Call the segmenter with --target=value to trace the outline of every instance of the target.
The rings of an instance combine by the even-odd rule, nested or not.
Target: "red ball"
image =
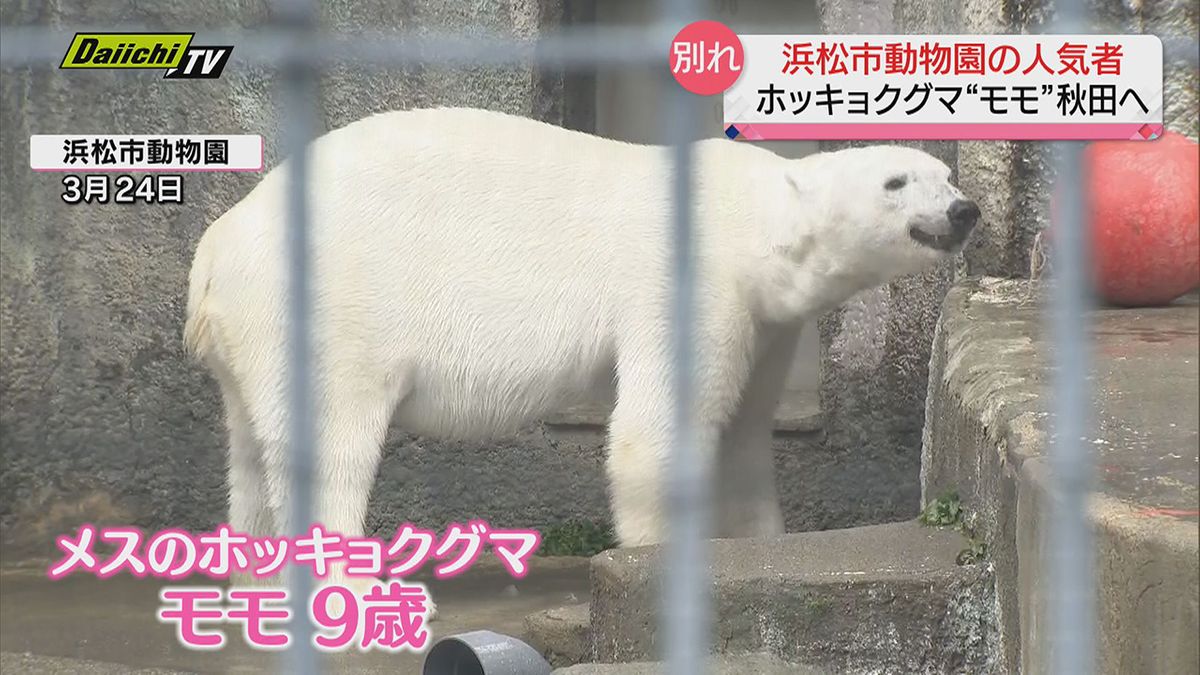
[[[1112,304],[1123,306],[1149,306],[1166,304],[1200,286],[1200,156],[1196,143],[1178,134],[1167,132],[1155,141],[1107,141],[1090,144],[1084,151],[1084,159],[1094,261],[1093,278],[1097,296]]]

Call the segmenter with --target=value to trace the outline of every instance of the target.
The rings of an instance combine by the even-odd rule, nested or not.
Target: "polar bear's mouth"
[[[927,247],[946,252],[950,252],[957,246],[962,243],[963,238],[954,234],[947,234],[939,235],[931,234],[915,226],[910,226],[909,231],[910,237],[917,242]]]

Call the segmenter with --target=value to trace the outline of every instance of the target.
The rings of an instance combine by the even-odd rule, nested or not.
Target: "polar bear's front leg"
[[[671,486],[667,484],[667,473],[671,450],[671,439],[665,430],[665,425],[647,425],[645,419],[631,419],[632,413],[624,414],[614,411],[610,434],[607,468],[611,495],[613,520],[616,527],[618,543],[623,546],[640,546],[665,542],[667,535],[667,509],[666,498]],[[696,461],[713,462],[715,455],[716,431],[702,429],[694,449]],[[710,476],[713,471],[703,471]]]
[[[642,546],[661,543],[666,540],[668,530],[666,497],[670,488],[667,482],[671,447],[668,425],[651,423],[635,411],[623,411],[619,403],[611,422],[607,467],[613,516],[618,541],[622,547]],[[701,427],[693,452],[696,461],[707,462],[711,465],[702,475],[712,475],[711,466],[714,461],[718,430],[706,425]]]
[[[617,402],[610,422],[607,467],[612,508],[618,541],[624,547],[662,543],[667,537],[667,496],[670,487],[667,483],[675,422],[670,363],[660,344],[632,344],[627,343],[625,353],[618,357]],[[694,447],[689,449],[694,461],[706,463],[699,475],[712,476],[722,431],[729,425],[752,365],[753,329],[748,322],[738,322],[736,316],[728,316],[726,323],[709,322],[697,335],[697,376],[694,380],[693,403],[696,416]],[[647,331],[646,340],[654,335]]]
[[[722,438],[717,471],[717,537],[734,538],[783,534],[784,524],[777,493],[773,446],[774,423],[775,415],[797,347],[801,326],[797,323],[774,328],[760,335],[755,366],[734,418]]]

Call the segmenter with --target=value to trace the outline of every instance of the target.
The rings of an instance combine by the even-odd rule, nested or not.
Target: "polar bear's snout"
[[[981,214],[979,208],[973,201],[962,199],[956,199],[947,210],[947,215],[952,233],[964,239],[975,226]]]
[[[917,218],[912,221],[909,228],[909,236],[921,245],[943,252],[952,252],[963,244],[978,222],[982,213],[975,201],[955,196],[944,213],[935,218]]]

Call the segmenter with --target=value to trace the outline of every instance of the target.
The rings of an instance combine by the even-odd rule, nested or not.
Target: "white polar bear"
[[[328,133],[311,144],[311,242],[314,259],[314,351],[319,366],[317,516],[325,528],[359,536],[388,425],[393,421],[414,434],[461,439],[506,434],[603,383],[615,383],[616,405],[610,422],[608,468],[616,531],[622,545],[650,544],[664,539],[663,480],[672,420],[669,354],[671,285],[671,162],[669,149],[613,141],[514,116],[478,110],[440,109],[381,113]],[[782,532],[771,457],[772,418],[802,323],[867,288],[922,269],[957,252],[980,213],[949,181],[948,166],[921,151],[883,145],[786,160],[754,145],[717,139],[695,146],[696,406],[702,447],[718,448],[718,522],[722,537]],[[230,524],[257,535],[279,531],[287,514],[287,357],[286,166],[281,165],[208,229],[199,243],[190,277],[185,342],[211,369],[220,385],[229,426]]]

